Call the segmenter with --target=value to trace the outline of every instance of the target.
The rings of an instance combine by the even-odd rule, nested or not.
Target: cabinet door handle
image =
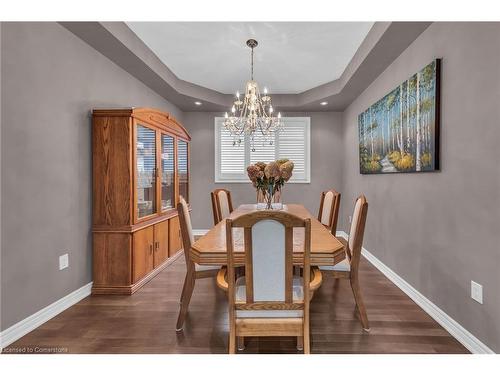
[[[160,249],[159,248],[159,242],[156,242],[155,245],[156,250]]]
[[[153,250],[153,246],[154,245],[150,244],[150,254],[152,254]]]

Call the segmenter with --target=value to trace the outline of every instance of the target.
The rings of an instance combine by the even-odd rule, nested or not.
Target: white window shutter
[[[274,136],[270,139],[269,137],[264,137],[261,132],[256,132],[253,136],[253,142],[250,139],[250,164],[254,164],[260,161],[267,163],[273,161],[277,159],[276,154],[276,140]],[[254,149],[252,148],[252,144],[254,145]]]
[[[292,160],[294,163],[293,175],[290,182],[310,182],[309,173],[309,147],[310,127],[309,118],[286,118],[283,131],[278,135],[277,159],[281,159],[286,158]]]
[[[215,169],[216,182],[223,181],[243,181],[246,177],[246,168],[245,145],[243,138],[241,144],[233,145],[234,139],[222,124],[224,119],[220,118],[216,118],[216,124],[215,131],[216,135],[215,139],[216,151],[216,171]]]
[[[310,183],[310,117],[287,117],[282,119],[284,123],[283,131],[278,134],[271,140],[256,131],[253,141],[248,137],[242,140],[240,145],[233,146],[234,138],[224,128],[223,124],[224,118],[219,117],[215,119],[215,182],[249,182],[246,172],[246,167],[259,161],[268,162],[279,159],[286,158],[292,160],[295,165],[292,178],[288,183]],[[252,152],[252,144],[256,149]]]

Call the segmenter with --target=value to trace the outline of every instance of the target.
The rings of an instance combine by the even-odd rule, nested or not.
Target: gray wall
[[[343,116],[345,154],[344,152],[342,223],[345,230],[355,196],[362,192],[368,197],[369,209],[364,246],[398,274],[496,352],[500,351],[500,301],[498,292],[500,284],[500,233],[498,225],[500,221],[500,156],[498,144],[500,137],[500,24],[450,23],[434,23],[404,52],[348,107]],[[364,176],[359,174],[358,153],[357,115],[408,77],[438,56],[442,58],[442,83],[441,172],[433,173]],[[483,284],[484,304],[480,305],[470,298],[470,280]]]
[[[184,116],[184,124],[192,137],[191,150],[191,197],[193,228],[198,229],[209,229],[213,224],[211,202],[209,193],[216,188],[226,188],[231,191],[234,207],[246,203],[255,203],[256,193],[250,183],[221,183],[215,184],[214,171],[215,155],[214,132],[214,118],[223,114],[219,113],[186,112]],[[301,202],[312,212],[316,214],[319,208],[319,201],[321,192],[330,188],[340,189],[341,181],[342,153],[341,114],[333,112],[317,112],[313,113],[286,113],[286,116],[311,116],[311,174],[311,184],[287,184],[284,188],[283,198],[284,202]]]
[[[8,327],[91,281],[91,122],[88,111],[95,107],[151,106],[171,112],[182,121],[182,112],[159,96],[67,30],[56,23],[1,23],[1,99],[2,112],[1,165],[2,183],[1,190],[2,242],[1,275],[2,295],[1,330]],[[58,271],[58,256],[69,252],[69,269]]]
[[[500,283],[500,232],[497,228],[500,220],[500,176],[498,140],[500,136],[500,24],[434,23],[342,113],[286,114],[311,116],[312,184],[290,184],[285,187],[284,200],[302,202],[313,212],[317,212],[320,192],[330,187],[339,188],[342,193],[340,228],[346,229],[354,198],[362,192],[368,196],[369,208],[365,247],[495,351],[500,351],[500,326],[496,320],[500,313],[498,290]],[[255,193],[249,184],[214,184],[214,169],[214,113],[183,113],[64,28],[54,23],[2,23],[0,31],[1,125],[0,159],[1,163],[1,330],[6,328],[91,281],[91,155],[89,110],[94,107],[150,106],[172,112],[188,129],[192,136],[191,188],[194,228],[204,230],[212,225],[209,191],[220,186],[232,190],[235,205],[253,201]],[[442,57],[442,171],[436,173],[363,176],[358,173],[357,115],[435,57]],[[484,286],[484,304],[480,305],[469,298],[471,278]],[[70,255],[70,268],[58,271],[58,256],[66,252]]]
[[[1,90],[2,84],[2,24],[0,21],[0,167],[1,169],[2,151],[2,126],[3,128],[2,121],[2,94]],[[2,313],[3,309],[2,302],[2,257],[3,242],[2,237],[2,216],[0,212],[0,331],[2,330],[1,321]],[[0,211],[2,206],[2,174],[0,170]]]

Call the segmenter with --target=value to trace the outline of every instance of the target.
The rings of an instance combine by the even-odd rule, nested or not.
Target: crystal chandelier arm
[[[242,143],[239,137],[248,135],[252,150],[255,151],[254,147],[255,143],[254,135],[256,131],[260,131],[264,138],[264,143],[270,139],[270,144],[273,144],[273,133],[278,132],[282,129],[281,115],[273,116],[274,110],[271,103],[271,99],[265,88],[264,91],[264,96],[261,96],[257,82],[253,81],[254,65],[254,48],[258,45],[257,41],[250,38],[247,42],[247,46],[251,48],[251,80],[247,82],[246,88],[243,100],[240,101],[239,92],[237,92],[230,117],[225,118],[224,125],[235,138],[235,140],[238,136],[238,143]]]

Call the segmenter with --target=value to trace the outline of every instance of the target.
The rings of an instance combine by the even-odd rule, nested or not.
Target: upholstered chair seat
[[[196,263],[195,264],[195,271],[198,272],[205,271],[218,270],[216,271],[220,270],[221,267],[220,266],[212,265],[200,265]]]
[[[177,208],[178,213],[186,265],[186,275],[180,301],[180,308],[176,328],[177,331],[182,331],[184,323],[188,310],[189,303],[192,295],[196,280],[209,277],[220,278],[225,271],[225,267],[200,265],[196,263],[191,259],[190,252],[191,246],[195,241],[193,233],[191,219],[187,203],[181,195]]]
[[[312,293],[312,284],[317,288],[319,280],[311,280],[311,274],[318,275],[322,274],[311,270],[310,261],[311,223],[310,219],[303,219],[283,211],[257,211],[226,220],[227,272],[227,289],[223,285],[225,281],[218,277],[217,284],[228,292],[229,321],[229,353],[235,353],[237,345],[239,349],[244,349],[244,336],[296,336],[298,349],[310,354],[309,313],[309,304]],[[293,228],[304,228],[303,277],[293,275]],[[244,276],[236,277],[235,269],[241,266],[235,263],[234,256],[233,228],[243,228],[243,234],[245,257]]]
[[[348,272],[351,270],[351,266],[347,258],[341,262],[335,265],[331,266],[319,266],[320,271],[333,271],[344,272]]]
[[[303,317],[303,310],[236,310],[236,318],[280,318]],[[294,276],[292,283],[293,293],[293,303],[302,303],[304,296],[303,286],[304,282],[302,277]],[[245,276],[238,278],[235,283],[235,303],[246,303],[246,291]]]
[[[345,278],[350,280],[351,287],[354,297],[361,322],[364,330],[369,331],[369,322],[364,302],[361,294],[359,278],[359,266],[367,214],[368,208],[368,204],[363,194],[356,201],[352,217],[350,230],[348,240],[340,239],[344,246],[346,258],[341,262],[333,266],[320,266],[319,269],[326,274],[330,273],[334,278]]]

